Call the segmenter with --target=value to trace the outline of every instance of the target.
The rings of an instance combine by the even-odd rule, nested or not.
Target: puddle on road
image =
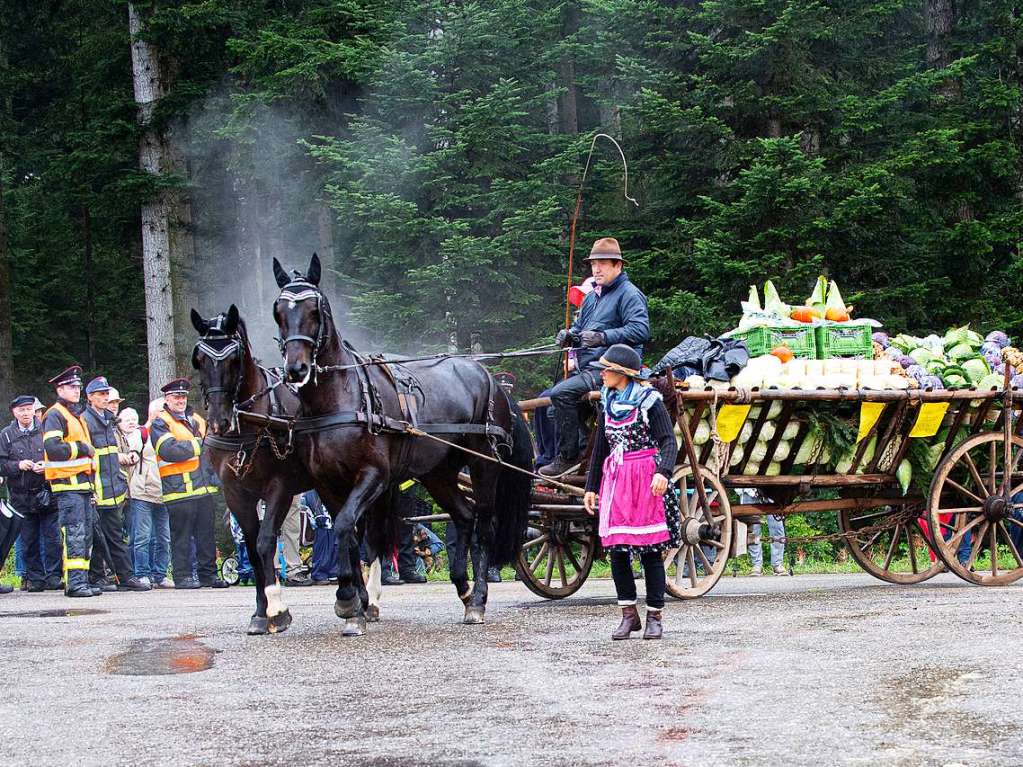
[[[58,609],[35,611],[11,612],[0,612],[0,618],[29,618],[33,617],[48,618],[78,617],[83,616],[104,614],[110,611],[106,610],[82,608],[76,609]]]
[[[134,642],[126,652],[113,656],[107,661],[106,668],[107,673],[119,675],[167,675],[199,672],[210,669],[214,663],[215,650],[200,642],[193,636],[182,636],[172,638],[139,640]]]

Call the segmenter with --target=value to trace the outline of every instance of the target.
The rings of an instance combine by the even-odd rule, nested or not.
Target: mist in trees
[[[631,276],[649,294],[657,353],[687,335],[727,330],[750,283],[773,277],[785,296],[802,300],[819,272],[839,280],[857,310],[899,330],[922,332],[966,321],[1023,334],[1021,91],[1023,36],[1017,3],[952,0],[691,0],[497,0],[474,2],[343,0],[22,3],[2,0],[0,40],[0,388],[35,391],[61,366],[75,360],[109,377],[139,403],[172,367],[186,374],[192,305],[208,317],[238,302],[267,362],[277,362],[269,311],[274,292],[270,260],[303,267],[314,249],[326,263],[325,281],[346,334],[364,348],[417,352],[467,346],[475,335],[488,350],[529,345],[552,336],[561,321],[569,221],[586,152],[596,130],[619,137],[628,156],[636,208],[623,200],[618,157],[599,151],[579,223],[579,249],[608,234],[621,240]],[[539,386],[548,370],[535,367],[526,382]]]

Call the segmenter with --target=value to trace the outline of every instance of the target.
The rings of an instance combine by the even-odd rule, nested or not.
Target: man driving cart
[[[563,347],[572,347],[568,375],[553,387],[550,394],[560,437],[559,453],[553,462],[540,468],[539,472],[546,476],[560,476],[578,463],[581,452],[585,447],[587,435],[581,424],[580,399],[589,392],[598,390],[601,385],[599,370],[593,365],[613,344],[627,344],[642,356],[643,346],[650,338],[650,323],[646,297],[630,280],[624,269],[624,262],[618,241],[613,238],[601,238],[595,242],[586,260],[590,265],[595,287],[584,299],[578,317],[571,327],[560,331],[556,340]]]

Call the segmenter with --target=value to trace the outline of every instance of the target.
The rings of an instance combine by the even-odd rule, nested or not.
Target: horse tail
[[[528,523],[532,489],[532,478],[526,474],[503,466],[498,476],[495,506],[495,531],[491,563],[498,566],[514,564],[521,546],[524,541]],[[508,465],[532,472],[535,455],[532,433],[520,408],[507,392],[503,392],[508,404],[512,419],[511,442],[511,455],[504,460]]]

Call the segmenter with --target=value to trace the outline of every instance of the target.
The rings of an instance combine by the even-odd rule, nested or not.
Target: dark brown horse
[[[292,419],[299,411],[299,401],[292,391],[270,372],[259,366],[253,355],[245,324],[233,304],[227,312],[207,320],[192,309],[191,320],[200,337],[193,352],[192,363],[199,372],[200,386],[208,413],[210,434],[204,442],[212,465],[220,477],[227,506],[239,522],[252,563],[256,582],[256,610],[247,629],[249,634],[277,633],[287,629],[292,620],[275,567],[278,535],[295,495],[316,486],[303,461],[303,436],[297,435],[289,448],[284,434],[270,430],[238,412]],[[372,596],[362,586],[361,567],[357,583],[372,620],[379,616],[379,560],[375,560],[371,569]],[[261,498],[267,506],[262,523],[256,511]],[[391,496],[386,494],[383,502],[390,502]]]
[[[315,253],[306,274],[287,275],[275,258],[274,271],[281,293],[274,305],[274,317],[280,330],[286,377],[298,390],[304,417],[319,427],[310,433],[305,464],[323,491],[320,496],[334,515],[338,539],[350,542],[359,519],[388,486],[416,477],[456,524],[459,545],[450,562],[451,579],[465,606],[464,623],[483,623],[487,596],[487,567],[512,562],[525,535],[532,479],[510,467],[531,470],[533,458],[532,436],[520,411],[485,368],[469,359],[451,358],[394,364],[390,373],[379,364],[370,364],[339,336],[327,297],[319,289],[321,266]],[[343,557],[335,610],[339,616],[361,621],[361,606],[352,581],[357,562]],[[476,503],[471,502],[459,487],[458,473],[467,466]],[[403,433],[401,423],[412,419],[438,439]],[[473,548],[474,586],[468,582],[466,555],[474,531],[480,545]]]

